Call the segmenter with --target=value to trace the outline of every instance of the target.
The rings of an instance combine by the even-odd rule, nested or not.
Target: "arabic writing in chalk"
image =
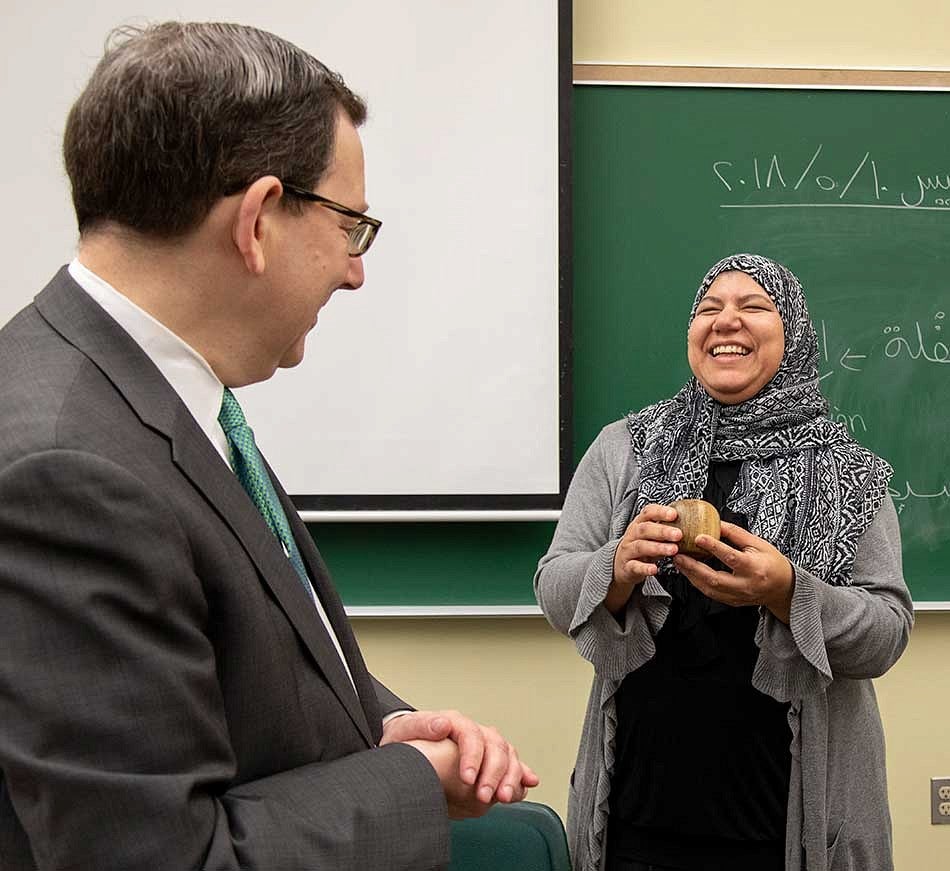
[[[917,492],[908,481],[905,481],[903,492],[899,489],[895,489],[893,482],[889,489],[889,493],[896,505],[898,514],[900,514],[906,506],[907,500],[912,499],[924,500],[941,499],[946,499],[950,500],[950,482],[945,483],[940,489],[934,492]]]
[[[936,311],[928,331],[919,320],[914,321],[912,327],[905,331],[900,324],[887,324],[882,329],[882,334],[886,339],[882,349],[884,358],[894,360],[901,358],[940,365],[950,364],[950,345],[942,339],[950,339],[942,332],[946,319],[945,311]],[[837,367],[848,372],[861,372],[870,354],[859,351],[875,349],[862,349],[846,346],[841,353],[829,351],[829,325],[822,319],[819,323],[819,336],[820,352],[823,362],[831,365],[831,369],[820,374],[822,379],[833,375]]]
[[[897,325],[890,325],[884,328],[883,333],[891,336],[885,345],[884,350],[885,356],[892,359],[905,354],[912,360],[923,359],[932,363],[945,364],[950,363],[950,348],[944,341],[936,340],[930,347],[929,340],[925,343],[921,326],[918,320],[914,325],[914,334],[909,340],[901,334],[901,327]],[[934,331],[940,333],[945,317],[945,312],[940,311],[935,314],[933,327]]]

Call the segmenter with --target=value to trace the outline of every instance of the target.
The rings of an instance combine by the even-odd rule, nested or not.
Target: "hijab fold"
[[[853,440],[843,425],[830,420],[819,384],[817,336],[809,316],[802,287],[786,267],[759,255],[737,254],[715,263],[702,281],[690,315],[691,324],[699,303],[712,283],[724,271],[741,271],[755,280],[774,302],[784,325],[785,349],[777,374],[757,395],[737,405],[723,405],[711,397],[694,376],[670,399],[627,415],[632,449],[639,466],[638,494],[631,517],[649,503],[667,504],[680,498],[701,498],[712,461],[744,460],[740,475],[726,505],[749,519],[749,531],[773,544],[794,563],[831,585],[849,585],[857,542],[885,500],[892,469],[885,461]],[[668,559],[660,563],[660,573],[676,571]]]

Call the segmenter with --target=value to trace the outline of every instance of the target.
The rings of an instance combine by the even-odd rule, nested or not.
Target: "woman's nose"
[[[717,313],[716,317],[713,323],[713,329],[716,331],[730,331],[738,329],[741,324],[738,310],[727,306]]]

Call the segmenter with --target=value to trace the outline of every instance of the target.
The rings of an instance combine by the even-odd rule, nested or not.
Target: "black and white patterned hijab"
[[[674,397],[627,416],[632,448],[639,465],[638,495],[631,517],[649,503],[667,504],[679,498],[701,498],[711,461],[744,460],[741,472],[727,505],[748,518],[750,531],[773,544],[793,562],[830,584],[849,585],[856,544],[885,499],[892,468],[883,460],[854,441],[843,426],[830,420],[819,385],[817,339],[799,281],[786,267],[759,255],[737,254],[715,263],[702,281],[689,318],[691,324],[699,303],[715,279],[725,271],[740,271],[752,277],[773,301],[784,324],[785,352],[775,377],[755,396],[737,405],[724,405],[713,399],[693,376]],[[660,564],[660,572],[675,571],[666,559]]]

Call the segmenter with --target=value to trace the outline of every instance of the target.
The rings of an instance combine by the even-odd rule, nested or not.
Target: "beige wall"
[[[949,58],[946,36],[950,29],[950,5],[944,0],[905,0],[899,4],[860,0],[801,0],[787,5],[764,0],[574,0],[574,60],[658,64],[833,67],[948,68]]]
[[[575,0],[574,61],[755,66],[847,66],[889,68],[948,68],[950,57],[946,34],[950,32],[950,5],[943,0],[913,0],[899,6],[844,0],[803,0],[791,5],[752,0],[711,2],[699,0]],[[478,619],[358,620],[355,626],[371,670],[419,707],[458,707],[480,720],[498,725],[542,776],[542,784],[531,796],[565,814],[567,779],[572,766],[591,673],[567,640],[555,634],[541,618]],[[920,614],[908,650],[894,669],[877,683],[888,740],[888,767],[896,849],[896,871],[946,871],[950,866],[950,826],[931,826],[928,796],[930,776],[950,776],[950,614]]]
[[[543,779],[531,798],[551,805],[563,816],[566,810],[566,785],[573,762],[591,676],[590,667],[576,655],[572,643],[555,633],[541,617],[496,619],[361,619],[355,625],[367,662],[377,676],[419,707],[455,707],[502,730]],[[895,830],[896,871],[946,871],[950,864],[950,826],[931,826],[928,797],[929,777],[950,775],[950,614],[920,614],[907,651],[890,673],[876,683],[887,736],[891,807]]]
[[[572,642],[554,632],[542,617],[515,617],[507,618],[427,618],[407,620],[368,618],[353,621],[369,669],[384,683],[419,708],[436,707],[456,708],[482,722],[497,726],[541,777],[541,785],[530,793],[532,799],[552,805],[562,816],[566,813],[567,784],[579,738],[592,670],[576,653]]]

